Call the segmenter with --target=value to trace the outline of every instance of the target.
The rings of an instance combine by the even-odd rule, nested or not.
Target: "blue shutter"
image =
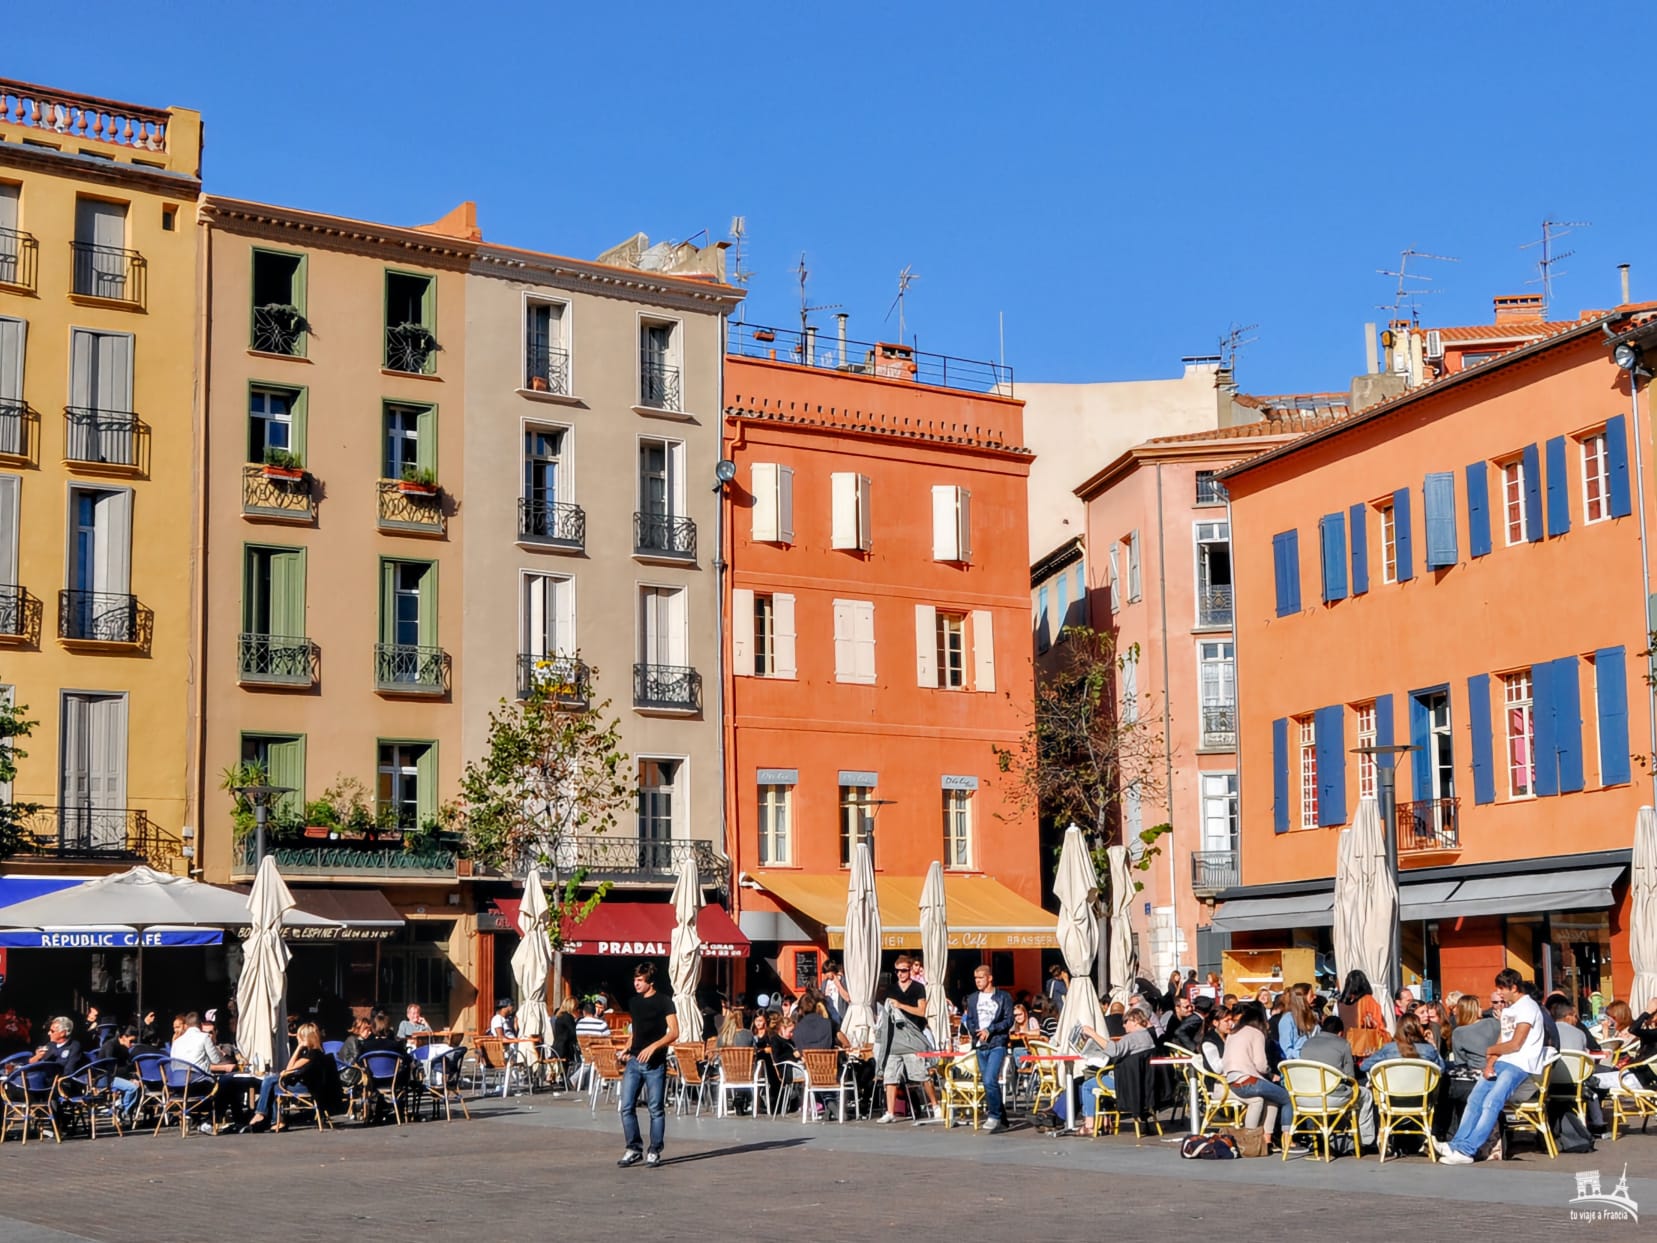
[[[1349,516],[1351,555],[1351,591],[1354,596],[1366,594],[1368,587],[1367,542],[1367,505],[1357,504],[1350,507]]]
[[[1541,472],[1539,452],[1535,443],[1524,447],[1521,455],[1524,493],[1524,506],[1527,540],[1531,542],[1540,542],[1543,538],[1541,495]]]
[[[1546,460],[1547,534],[1551,538],[1562,535],[1570,531],[1569,490],[1566,466],[1566,449],[1564,436],[1548,439],[1545,446]]]
[[[1554,696],[1554,727],[1558,769],[1558,788],[1560,793],[1578,792],[1584,788],[1584,772],[1582,750],[1582,724],[1580,704],[1580,686],[1577,657],[1569,656],[1553,661],[1552,689]]]
[[[1393,700],[1390,694],[1376,696],[1375,704],[1375,745],[1379,747],[1388,747],[1394,744]],[[1392,755],[1378,755],[1377,760],[1377,769],[1395,767],[1396,757]]]
[[[1347,584],[1345,516],[1338,512],[1321,517],[1319,525],[1321,545],[1323,601],[1329,603],[1344,599],[1347,595]]]
[[[1551,662],[1539,662],[1532,666],[1533,716],[1533,747],[1535,759],[1534,792],[1539,796],[1556,796],[1559,791],[1554,719],[1553,666]]]
[[[1469,721],[1471,740],[1473,779],[1475,802],[1479,804],[1492,803],[1495,797],[1491,716],[1491,680],[1488,674],[1478,674],[1468,678]]]
[[[1609,487],[1609,510],[1612,517],[1626,517],[1631,513],[1631,502],[1629,478],[1629,459],[1625,416],[1620,414],[1607,418],[1604,435]]]
[[[1298,531],[1291,530],[1274,535],[1273,539],[1277,616],[1282,617],[1292,615],[1300,611]]]
[[[1397,575],[1397,582],[1411,581],[1414,576],[1410,504],[1410,491],[1406,488],[1397,491],[1393,494]]]
[[[1594,655],[1599,748],[1600,784],[1606,786],[1625,784],[1631,781],[1628,721],[1625,648],[1619,647],[1598,649]]]
[[[1277,718],[1272,725],[1273,781],[1273,815],[1274,833],[1287,833],[1289,826],[1288,734],[1288,718]]]
[[[1470,557],[1476,558],[1488,555],[1492,550],[1492,543],[1488,507],[1488,474],[1486,461],[1479,461],[1468,465],[1465,470],[1469,523],[1469,547]]]
[[[1454,565],[1458,559],[1455,508],[1454,475],[1449,472],[1434,472],[1427,475],[1424,481],[1424,508],[1426,536],[1426,565],[1431,568],[1442,568]]]
[[[1314,715],[1314,729],[1319,789],[1318,822],[1321,827],[1346,824],[1344,721],[1342,704],[1317,709]]]
[[[1420,696],[1411,695],[1408,702],[1410,725],[1410,741],[1414,749],[1411,754],[1413,796],[1415,801],[1423,802],[1430,800],[1432,796],[1430,718],[1426,705]]]

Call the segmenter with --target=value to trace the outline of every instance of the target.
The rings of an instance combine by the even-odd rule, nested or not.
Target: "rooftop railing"
[[[1010,396],[1014,393],[1013,369],[1003,364],[923,352],[898,343],[845,340],[812,331],[807,333],[748,324],[734,324],[729,327],[728,354],[791,363],[822,370],[900,380],[937,387]]]

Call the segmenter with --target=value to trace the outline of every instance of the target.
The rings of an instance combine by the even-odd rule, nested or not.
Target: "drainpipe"
[[[1175,824],[1174,806],[1174,782],[1171,739],[1170,665],[1167,596],[1165,514],[1163,499],[1163,466],[1159,463],[1156,468],[1158,561],[1163,687],[1163,713],[1166,802],[1170,825]],[[1171,913],[1170,948],[1174,965],[1178,966],[1179,958],[1177,946],[1179,927],[1177,872],[1177,829],[1170,829],[1168,859],[1170,878],[1169,896]]]
[[[726,738],[729,699],[726,677],[725,634],[725,578],[728,565],[725,546],[725,514],[729,485],[721,482],[716,489],[716,557],[714,566],[716,577],[716,666],[720,700],[718,724],[718,762],[727,793],[734,788],[728,772]],[[720,364],[717,381],[716,428],[716,463],[724,459],[725,377],[724,366],[728,348],[728,314],[722,310],[719,317]],[[720,845],[730,863],[727,890],[731,907],[735,910],[737,895],[737,877],[728,829],[729,797],[720,799]]]
[[[1652,613],[1652,590],[1648,543],[1645,473],[1643,463],[1643,439],[1638,388],[1639,369],[1636,355],[1636,365],[1626,370],[1629,379],[1633,428],[1634,459],[1638,506],[1638,524],[1643,592],[1642,609],[1642,627],[1648,641],[1654,629]],[[1647,677],[1648,754],[1655,761],[1650,764],[1653,791],[1653,804],[1657,806],[1657,687]]]
[[[190,674],[194,682],[188,702],[185,821],[193,824],[194,859],[186,859],[186,874],[205,871],[205,754],[207,594],[205,581],[208,509],[207,503],[211,482],[208,460],[210,409],[212,270],[214,231],[198,207],[197,315],[195,335],[196,357],[196,391],[192,433],[195,478],[193,482],[189,601],[192,632],[189,641]]]

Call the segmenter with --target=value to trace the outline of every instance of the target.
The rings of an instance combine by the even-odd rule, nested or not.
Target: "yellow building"
[[[183,872],[193,723],[199,719],[193,645],[197,516],[195,404],[198,369],[197,223],[202,127],[198,112],[131,105],[0,80],[0,695],[26,707],[36,726],[18,766],[15,800],[41,805],[13,870],[124,865],[138,860]]]

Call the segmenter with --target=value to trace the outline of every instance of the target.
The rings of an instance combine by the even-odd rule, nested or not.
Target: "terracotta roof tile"
[[[1275,419],[1183,434],[1153,438],[1143,443],[1154,445],[1241,439],[1252,439],[1271,436],[1299,435],[1334,425],[1344,419],[1344,415],[1290,415]]]

